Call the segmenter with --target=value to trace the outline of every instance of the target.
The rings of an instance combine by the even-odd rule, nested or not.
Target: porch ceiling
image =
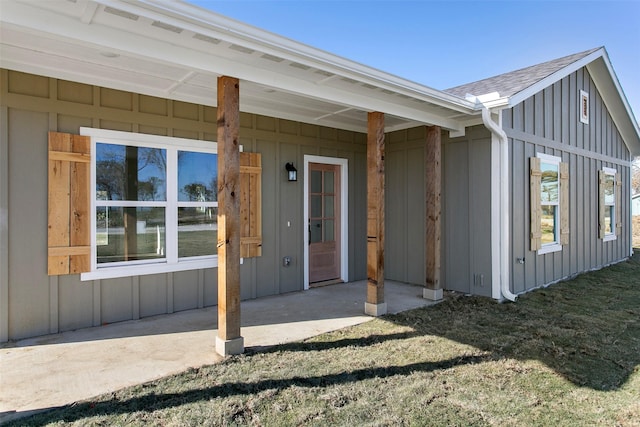
[[[227,74],[240,79],[240,107],[242,111],[366,133],[368,110],[385,112],[385,129],[389,131],[425,124],[438,125],[445,129],[460,130],[475,112],[471,102],[347,60],[182,2],[136,0],[5,0],[0,3],[0,66],[4,68],[188,102],[216,106],[216,78]]]

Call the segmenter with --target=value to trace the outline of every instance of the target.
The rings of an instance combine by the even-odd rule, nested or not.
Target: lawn
[[[568,426],[640,426],[640,255],[629,261],[524,295],[515,303],[500,304],[486,298],[451,296],[436,306],[388,316],[304,341],[228,358],[224,362],[119,391],[16,422],[21,425],[73,424],[78,425],[223,425],[286,426],[310,425],[389,426],[415,425]]]

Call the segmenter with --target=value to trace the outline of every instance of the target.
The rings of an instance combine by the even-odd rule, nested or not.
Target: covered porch
[[[0,370],[3,374],[2,379],[3,392],[0,396],[0,423],[38,411],[65,405],[125,387],[145,382],[190,368],[215,363],[223,359],[214,352],[215,344],[211,334],[217,330],[216,311],[215,307],[193,310],[27,339],[0,346]],[[367,285],[365,280],[351,283],[333,285],[243,302],[242,331],[248,350],[258,350],[264,347],[296,341],[372,320],[362,313],[362,297]],[[388,292],[386,300],[389,314],[434,304],[422,298],[421,287],[387,281],[386,285]]]
[[[272,174],[294,158],[299,166],[313,144],[303,145],[306,125],[312,127],[315,140],[324,131],[349,131],[366,137],[366,199],[353,208],[348,223],[354,225],[366,222],[366,230],[351,234],[344,244],[359,262],[350,264],[345,281],[368,277],[359,295],[358,312],[378,316],[392,311],[393,290],[385,286],[384,262],[385,252],[385,196],[398,189],[385,188],[385,136],[391,132],[418,129],[423,133],[424,163],[424,192],[417,198],[424,208],[419,248],[426,255],[412,265],[425,271],[425,279],[420,290],[421,298],[441,300],[443,287],[440,278],[441,216],[441,133],[463,134],[467,126],[481,122],[474,103],[240,23],[187,4],[163,4],[96,1],[89,6],[69,3],[63,8],[32,1],[7,6],[3,65],[12,70],[109,88],[216,109],[217,126],[200,132],[197,138],[217,141],[218,175],[217,353],[224,355],[240,353],[244,350],[246,303],[240,311],[241,287],[240,198],[240,148],[245,137],[241,129],[254,128],[253,150],[258,153],[265,135],[275,134],[284,148],[270,160]],[[272,265],[279,265],[283,254],[302,257],[302,246],[306,244],[300,234],[308,218],[302,218],[301,190],[277,186],[261,200],[283,198],[279,202],[293,212],[274,238],[258,249]],[[335,147],[325,150],[335,157],[347,158],[346,147],[355,152],[363,148],[358,142],[343,142],[338,135]],[[257,279],[266,268],[253,262],[251,273]],[[280,241],[285,232],[293,235],[290,249]],[[295,277],[298,283],[308,279],[307,270]],[[0,277],[0,292],[8,293],[8,285]],[[0,323],[0,337],[8,336],[7,327]],[[32,46],[46,43],[47,49],[34,50]],[[56,294],[57,280],[51,280],[52,294]],[[317,304],[324,311],[337,302],[328,304]],[[281,284],[285,272],[272,281]],[[269,125],[273,118],[279,122],[279,128]],[[122,37],[122,27],[127,27],[127,38]],[[366,263],[366,275],[359,270]],[[285,218],[282,207],[277,216]],[[291,137],[285,135],[292,127]]]

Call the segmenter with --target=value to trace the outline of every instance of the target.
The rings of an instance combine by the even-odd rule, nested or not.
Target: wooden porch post
[[[240,186],[239,145],[239,79],[221,75],[218,79],[217,128],[218,150],[218,311],[218,335],[216,339],[216,350],[220,355],[241,354],[244,350],[243,338],[240,334],[240,202],[239,194]]]
[[[423,298],[433,300],[440,300],[444,296],[440,280],[441,256],[441,130],[439,126],[429,126],[426,130],[425,165],[426,173],[426,240],[426,286],[423,292]]]
[[[367,274],[368,278],[367,291],[367,296],[365,304],[365,313],[374,316],[380,316],[386,314],[387,308],[384,298],[384,238],[385,234],[384,221],[385,204],[384,189],[384,179],[385,175],[384,166],[384,114],[379,112],[368,112],[367,160]]]

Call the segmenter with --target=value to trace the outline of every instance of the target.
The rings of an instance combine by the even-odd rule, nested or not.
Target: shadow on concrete
[[[364,317],[364,303],[366,296],[366,281],[336,284],[307,290],[243,301],[241,304],[242,328],[349,318]],[[189,310],[126,321],[31,338],[0,344],[0,349],[6,348],[40,346],[148,336],[176,334],[199,331],[212,331],[212,340],[217,328],[217,306]],[[387,281],[385,285],[385,295],[389,313],[393,313],[434,304],[422,298],[422,287],[409,284]]]
[[[600,391],[620,390],[640,364],[640,280],[640,256],[636,255],[633,260],[522,296],[516,304],[500,304],[486,298],[472,297],[451,297],[436,306],[388,315],[385,320],[407,328],[409,332],[372,335],[365,338],[287,343],[266,349],[255,347],[249,351],[285,352],[290,351],[311,352],[356,346],[365,347],[392,340],[403,340],[418,336],[439,336],[483,350],[483,355],[466,355],[436,362],[428,361],[408,364],[349,370],[325,375],[314,375],[246,382],[230,382],[177,393],[149,394],[122,400],[80,403],[28,420],[32,426],[53,422],[73,422],[95,415],[114,415],[139,411],[149,412],[220,397],[253,394],[268,390],[279,390],[291,387],[324,387],[376,378],[384,378],[416,372],[433,372],[454,367],[504,359],[539,360],[574,384]]]

